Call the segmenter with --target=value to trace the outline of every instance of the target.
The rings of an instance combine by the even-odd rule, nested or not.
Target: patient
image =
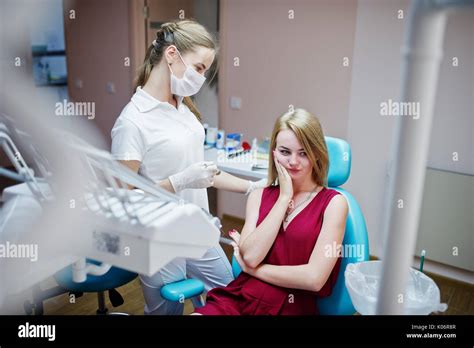
[[[340,256],[336,253],[328,254],[328,250],[333,250],[332,246],[341,244],[343,239],[348,209],[346,199],[336,191],[327,188],[328,162],[328,154],[321,125],[315,116],[302,109],[297,109],[283,115],[277,120],[272,134],[269,173],[269,187],[253,191],[248,198],[245,224],[240,235],[235,229],[229,233],[234,242],[234,255],[242,269],[242,273],[224,288],[215,288],[208,292],[206,306],[196,309],[194,314],[211,315],[313,315],[318,314],[316,298],[329,296],[337,279],[340,266]]]

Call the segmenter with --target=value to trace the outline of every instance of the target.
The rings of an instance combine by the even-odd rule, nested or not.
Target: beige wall
[[[195,98],[195,103],[201,113],[203,122],[209,124],[210,127],[219,127],[218,104],[219,104],[217,92],[217,85],[214,83],[212,87],[207,83],[205,83]],[[194,17],[198,21],[217,37],[218,33],[219,0],[195,0],[193,5]]]
[[[356,20],[356,1],[344,0],[328,1],[302,0],[298,1],[282,0],[222,0],[220,11],[220,31],[221,53],[219,84],[219,126],[229,132],[242,132],[246,139],[270,136],[276,118],[288,109],[290,104],[307,109],[316,114],[320,119],[327,135],[346,138],[347,134],[351,67],[343,67],[343,57],[348,57],[352,61],[353,46]],[[220,192],[218,198],[219,203],[218,210],[220,217],[223,213],[243,217],[245,212],[245,200],[242,195]],[[242,110],[229,109],[229,100],[232,95],[242,99]],[[240,66],[234,67],[234,57],[239,57]],[[289,19],[290,10],[294,11],[294,19]]]
[[[393,163],[390,157],[396,118],[380,116],[380,103],[389,99],[396,100],[400,94],[402,59],[401,48],[408,19],[409,0],[380,1],[376,0],[359,0],[358,4],[351,91],[349,112],[348,139],[351,145],[353,158],[351,177],[346,187],[358,200],[367,222],[371,255],[383,257],[384,224],[387,207],[388,183]],[[473,30],[472,22],[474,14],[467,11],[451,15],[446,28],[444,51],[444,58],[441,64],[427,166],[473,175],[473,105],[472,101],[473,89],[473,77],[472,62],[474,49]],[[425,269],[436,273],[466,281],[466,275],[449,266],[432,268],[427,261]],[[455,69],[451,63],[453,56],[459,57],[459,66]],[[459,151],[459,162],[452,161],[452,151]],[[404,19],[398,19],[397,15],[400,9],[404,11]],[[439,243],[449,242],[439,239]]]
[[[441,63],[440,72],[431,138],[428,166],[439,169],[474,175],[474,56],[474,11],[460,11],[450,15],[446,27],[444,53],[444,58]],[[453,152],[458,152],[458,161],[453,161]],[[457,58],[458,66],[453,66],[453,57]]]
[[[132,67],[124,65],[124,58],[130,57],[129,8],[128,0],[83,0],[77,1],[65,0],[64,4],[65,14],[65,35],[68,66],[68,78],[69,96],[71,101],[95,102],[96,118],[92,120],[102,133],[106,141],[110,143],[110,131],[117,117],[132,95]],[[115,93],[107,92],[107,83],[112,83],[115,88]],[[76,19],[70,19],[68,15],[70,9],[75,10]],[[82,80],[82,88],[78,88],[78,80]]]

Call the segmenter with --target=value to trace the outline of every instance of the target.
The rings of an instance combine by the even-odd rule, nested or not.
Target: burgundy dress
[[[262,281],[243,272],[224,288],[215,288],[208,292],[205,307],[197,308],[195,312],[207,315],[314,315],[319,314],[315,298],[329,296],[337,279],[341,261],[339,257],[327,281],[320,291],[314,292],[304,290],[284,288]],[[281,226],[274,243],[264,260],[263,264],[282,265],[299,265],[308,263],[321,229],[325,210],[332,197],[339,194],[336,190],[323,188],[312,200],[289,224],[286,230]],[[263,190],[257,226],[263,221],[278,199],[280,191],[277,185]]]

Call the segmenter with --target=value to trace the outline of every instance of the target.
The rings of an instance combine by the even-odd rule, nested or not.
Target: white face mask
[[[191,67],[186,64],[178,50],[177,51],[183,63],[187,67],[181,79],[177,78],[172,71],[170,65],[168,64],[171,74],[170,78],[171,84],[171,92],[176,95],[186,97],[196,94],[200,89],[205,82],[206,78]]]

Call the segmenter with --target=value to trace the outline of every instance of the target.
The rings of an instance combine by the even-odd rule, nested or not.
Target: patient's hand
[[[283,198],[284,200],[288,200],[293,198],[293,185],[292,180],[287,170],[280,162],[280,156],[275,149],[273,152],[275,168],[276,168],[278,175],[278,181],[280,188],[280,198]]]
[[[234,249],[234,256],[240,267],[241,267],[242,271],[252,276],[255,270],[255,269],[250,267],[245,263],[240,254],[240,250],[239,246],[240,240],[240,233],[234,229],[235,230],[233,230],[229,232],[229,236],[233,239],[232,245]]]

